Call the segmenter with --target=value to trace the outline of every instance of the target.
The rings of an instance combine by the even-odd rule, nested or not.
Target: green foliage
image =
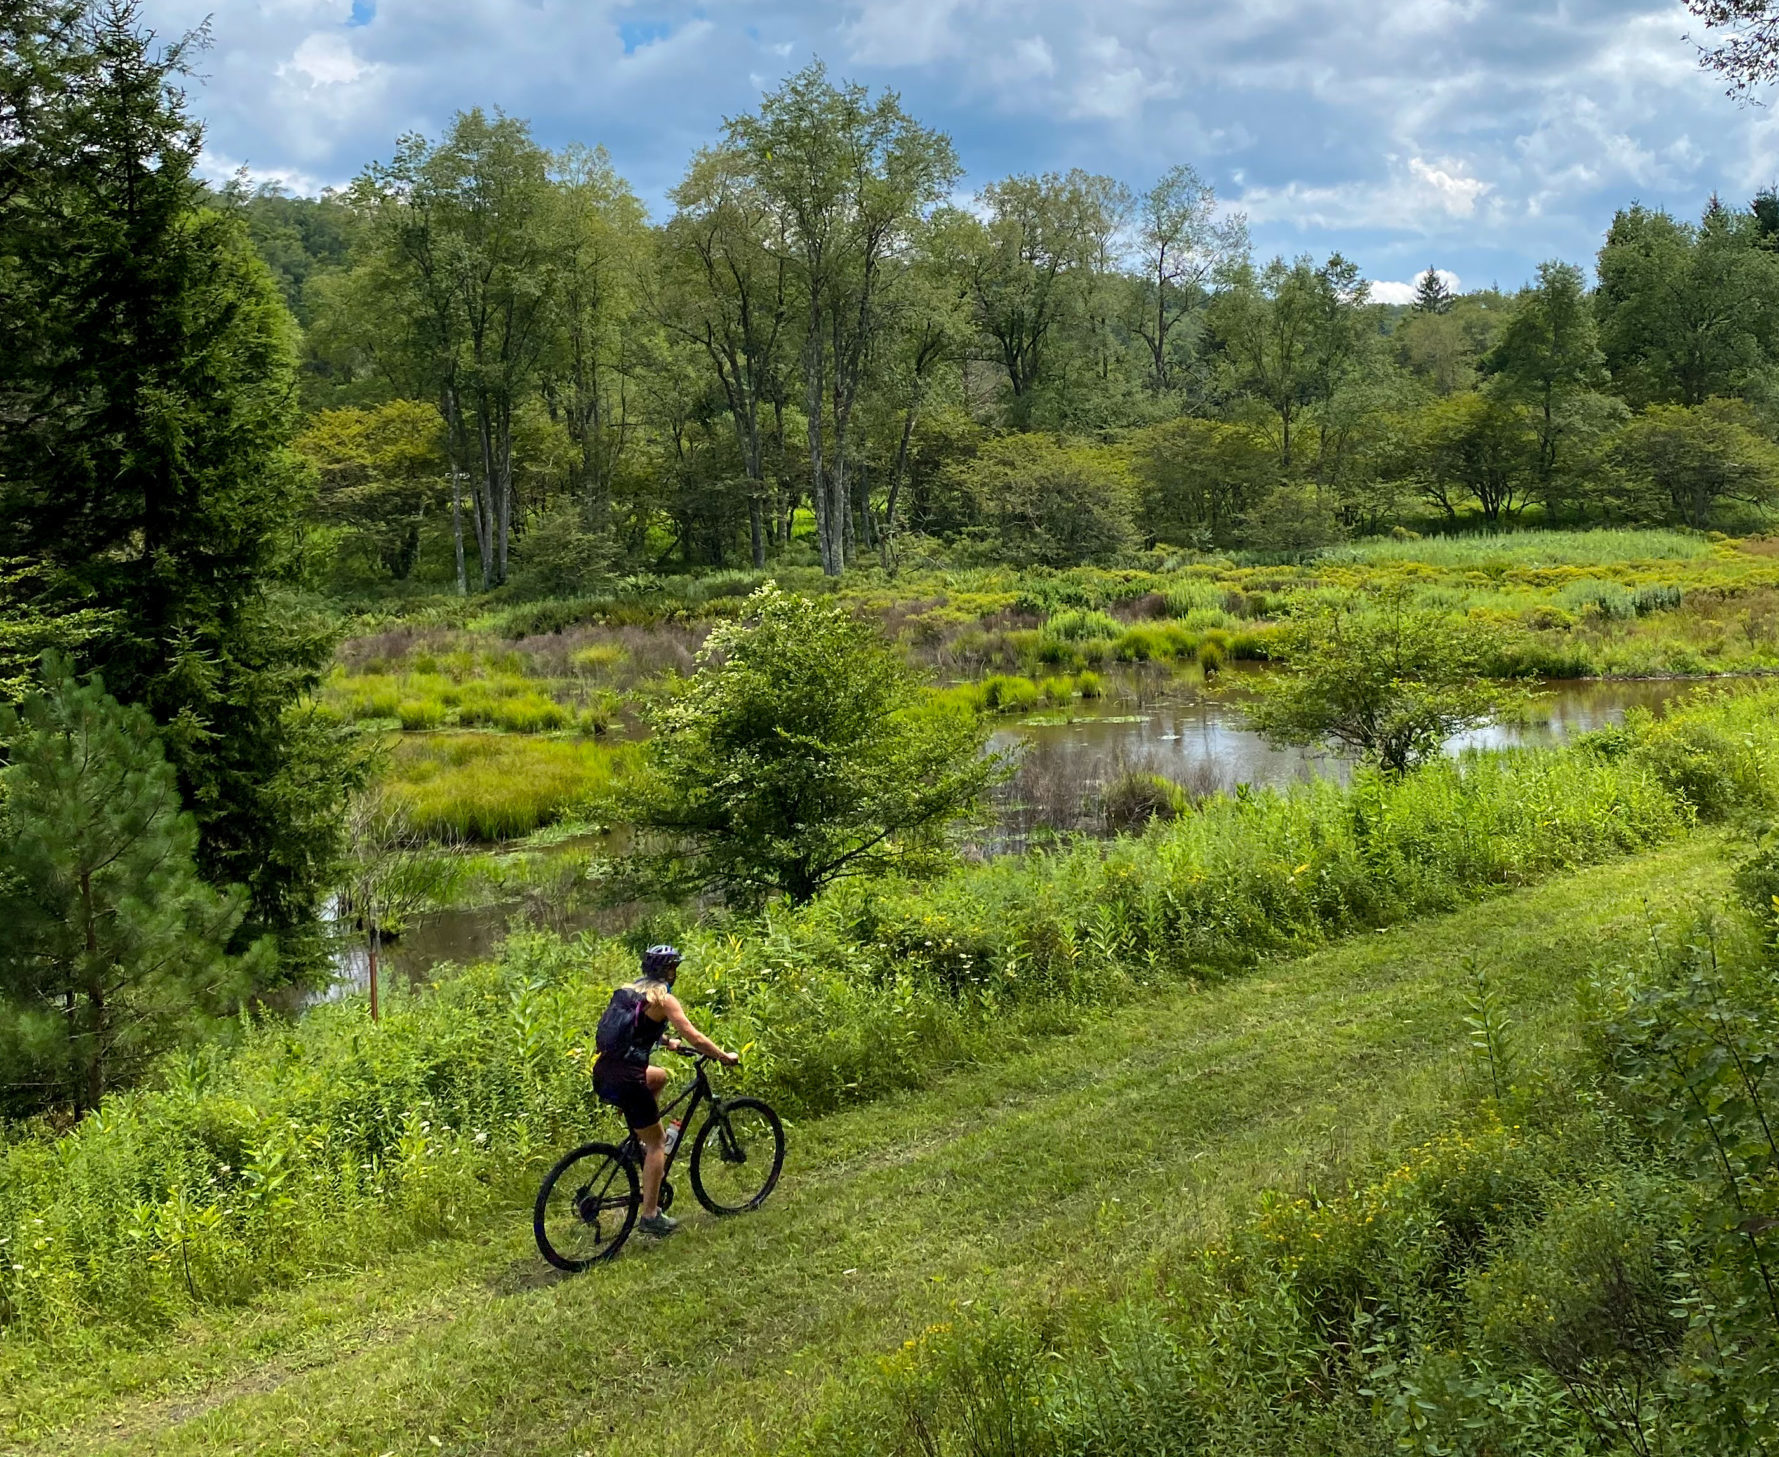
[[[586,511],[577,504],[569,503],[529,515],[516,552],[517,585],[529,595],[557,596],[586,591],[607,577],[616,557],[615,545],[607,534],[589,528]]]
[[[1686,1259],[1686,1299],[1671,1302],[1672,1316],[1691,1328],[1684,1374],[1692,1388],[1699,1437],[1723,1452],[1758,1449],[1779,1434],[1769,1396],[1779,1369],[1779,1252],[1772,1235],[1779,1222],[1779,1119],[1774,1118],[1779,1086],[1771,1051],[1778,1026],[1770,966],[1746,954],[1708,922],[1642,972],[1608,981],[1595,988],[1601,1019],[1594,1036],[1620,1107],[1685,1182],[1676,1195],[1670,1240]]]
[[[770,584],[749,598],[743,617],[714,631],[700,652],[700,671],[653,714],[647,773],[614,802],[617,816],[671,841],[665,853],[644,862],[664,884],[717,887],[742,900],[783,893],[800,904],[836,878],[936,865],[946,857],[945,827],[976,810],[1001,767],[998,757],[982,753],[987,734],[973,715],[928,699],[900,657],[877,630],[836,605],[786,595]]]
[[[1058,566],[1106,560],[1135,541],[1134,488],[1124,453],[1058,437],[1030,434],[1009,436],[986,443],[975,458],[952,467],[957,485],[973,499],[980,518],[989,529],[997,556],[1010,562]]]
[[[1051,614],[1044,626],[1045,636],[1068,642],[1078,642],[1088,639],[1115,639],[1125,630],[1124,625],[1108,614],[1096,610],[1067,609]]]
[[[1490,634],[1434,609],[1413,609],[1402,594],[1392,594],[1375,606],[1357,599],[1320,606],[1291,619],[1281,649],[1287,672],[1258,686],[1259,699],[1247,712],[1248,720],[1273,743],[1324,744],[1350,752],[1390,773],[1402,774],[1438,753],[1445,740],[1486,720],[1514,700],[1512,691],[1482,679],[1484,658],[1493,646]]]
[[[160,1052],[206,1032],[209,1019],[245,992],[252,963],[223,954],[245,908],[239,891],[219,895],[200,880],[193,865],[196,825],[180,806],[175,776],[145,710],[118,706],[96,677],[79,684],[63,660],[51,656],[44,664],[45,692],[0,715],[0,738],[8,744],[9,762],[0,775],[4,832],[0,837],[0,1054],[0,1108],[13,1115],[64,1105],[91,1112],[112,1087],[129,1085]]]
[[[1537,440],[1529,422],[1517,407],[1476,393],[1463,393],[1430,402],[1416,418],[1412,447],[1417,475],[1429,500],[1455,520],[1462,505],[1473,503],[1491,529],[1519,514],[1529,502],[1537,477]]]
[[[1736,401],[1712,400],[1698,406],[1654,405],[1632,420],[1621,433],[1615,450],[1631,481],[1634,509],[1668,518],[1697,529],[1706,529],[1726,502],[1761,508],[1779,499],[1779,448],[1757,430],[1752,412]]]
[[[370,409],[346,408],[318,412],[295,439],[294,448],[315,471],[319,486],[316,510],[321,520],[349,528],[355,544],[396,581],[407,579],[416,563],[422,523],[444,503],[446,492],[441,423],[436,408],[416,401],[395,400]]]
[[[1600,285],[1595,298],[1601,341],[1618,390],[1635,409],[1654,403],[1698,407],[1714,396],[1736,397],[1771,363],[1775,340],[1771,301],[1779,284],[1779,264],[1754,217],[1716,208],[1695,228],[1664,213],[1634,205],[1615,214],[1596,262]]]
[[[1145,535],[1153,540],[1180,545],[1194,545],[1200,537],[1217,542],[1232,540],[1249,511],[1279,480],[1278,454],[1262,434],[1243,424],[1184,417],[1140,432],[1133,440],[1134,463],[1140,485],[1140,519]]]
[[[1583,531],[1516,531],[1507,533],[1430,537],[1413,540],[1377,539],[1331,548],[1323,560],[1375,564],[1410,562],[1451,570],[1481,570],[1496,564],[1505,568],[1530,569],[1567,565],[1600,566],[1659,561],[1683,562],[1711,557],[1711,546],[1702,536],[1678,531],[1599,529]]]
[[[102,663],[111,692],[152,712],[199,829],[198,866],[212,884],[246,884],[252,903],[242,936],[275,931],[298,962],[312,934],[336,846],[341,763],[325,727],[296,706],[324,668],[330,644],[326,626],[290,598],[291,541],[305,503],[304,477],[288,447],[293,430],[295,328],[237,215],[209,205],[194,172],[202,141],[178,88],[191,56],[190,41],[155,50],[134,2],[70,12],[68,26],[53,31],[56,60],[36,82],[31,159],[0,198],[0,333],[9,341],[0,405],[0,518],[9,549],[39,569],[8,584],[14,608],[30,614],[107,612],[77,646],[81,663]],[[43,55],[44,33],[33,33],[23,51]],[[16,56],[9,12],[5,56]]]
[[[1630,619],[1638,615],[1638,597],[1630,589],[1615,581],[1589,578],[1571,583],[1558,593],[1556,600],[1564,609],[1579,615],[1590,614],[1601,619],[1616,621]]]

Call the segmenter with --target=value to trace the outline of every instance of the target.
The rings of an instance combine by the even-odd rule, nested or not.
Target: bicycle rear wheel
[[[690,1169],[694,1194],[707,1209],[720,1216],[756,1209],[774,1189],[782,1168],[785,1144],[783,1129],[775,1112],[764,1102],[751,1098],[738,1098],[718,1103],[700,1130],[693,1148]]]
[[[540,1252],[554,1267],[575,1273],[616,1255],[633,1227],[641,1204],[636,1165],[616,1147],[603,1143],[589,1143],[564,1156],[547,1174],[538,1194],[534,1212],[534,1231]]]

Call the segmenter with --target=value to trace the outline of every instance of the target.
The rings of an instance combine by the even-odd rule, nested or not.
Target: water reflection
[[[1101,830],[1099,798],[1105,783],[1130,768],[1160,774],[1195,795],[1234,791],[1237,785],[1280,786],[1317,777],[1348,778],[1351,763],[1337,756],[1273,748],[1241,724],[1239,679],[1211,693],[1173,683],[1173,698],[1161,699],[1165,679],[1151,674],[1118,684],[1119,696],[1097,705],[1077,703],[1069,715],[1043,716],[1001,729],[993,740],[999,746],[1026,745],[1016,779],[997,791],[993,826],[977,837],[972,848],[981,855],[1022,851],[1047,834]],[[379,959],[383,984],[424,981],[440,962],[471,962],[494,954],[514,923],[540,925],[568,934],[588,929],[615,934],[635,924],[637,907],[597,908],[578,902],[585,890],[569,888],[568,877],[520,900],[485,907],[448,909],[417,918],[401,938],[385,946]],[[1523,723],[1486,726],[1451,742],[1447,752],[1557,744],[1585,731],[1617,722],[1634,706],[1658,710],[1695,685],[1682,681],[1585,681],[1550,683]],[[336,961],[337,982],[324,998],[331,999],[366,988],[369,958],[362,943],[342,942]],[[603,853],[621,853],[621,842],[610,842]]]
[[[996,824],[977,844],[986,854],[1018,851],[1049,831],[1097,831],[1099,793],[1108,782],[1131,770],[1158,774],[1182,786],[1193,796],[1234,791],[1238,785],[1283,786],[1319,777],[1349,778],[1352,763],[1344,757],[1301,749],[1276,749],[1243,725],[1240,709],[1245,695],[1235,682],[1230,687],[1132,711],[1124,704],[1079,708],[1068,721],[1040,716],[996,733],[995,747],[1026,746],[1017,776],[997,792]],[[1522,722],[1489,725],[1451,740],[1445,752],[1559,744],[1581,732],[1616,723],[1634,706],[1659,711],[1669,700],[1695,686],[1682,680],[1582,680],[1547,684]]]

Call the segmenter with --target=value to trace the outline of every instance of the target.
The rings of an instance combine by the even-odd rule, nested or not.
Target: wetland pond
[[[973,839],[975,854],[1020,852],[1056,833],[1097,833],[1105,829],[1099,801],[1103,785],[1127,771],[1153,772],[1179,784],[1192,796],[1234,791],[1238,785],[1281,786],[1318,777],[1347,778],[1352,764],[1336,755],[1273,748],[1242,724],[1240,674],[1232,674],[1215,690],[1204,691],[1189,683],[1109,682],[1106,698],[1001,724],[992,740],[996,748],[1024,747],[1015,777],[996,791],[993,824]],[[557,883],[566,896],[444,909],[416,918],[401,938],[383,947],[382,976],[420,982],[440,963],[476,961],[494,953],[513,923],[521,921],[569,933],[585,929],[618,930],[628,922],[625,914],[575,904],[567,878]],[[1487,726],[1448,743],[1447,752],[1561,744],[1577,734],[1620,722],[1631,708],[1661,711],[1669,701],[1698,687],[1697,680],[1601,680],[1548,681],[1521,721]],[[336,956],[334,986],[322,996],[332,999],[367,985],[367,958],[363,944],[343,943]],[[563,840],[556,853],[613,853],[608,838]]]

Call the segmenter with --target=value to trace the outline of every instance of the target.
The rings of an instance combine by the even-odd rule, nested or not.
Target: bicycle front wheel
[[[540,1253],[555,1267],[573,1273],[615,1256],[634,1226],[641,1203],[636,1165],[615,1146],[591,1142],[564,1156],[548,1173],[539,1191],[534,1212],[534,1230]]]
[[[697,1198],[712,1214],[729,1215],[757,1208],[773,1190],[781,1172],[785,1146],[783,1128],[775,1112],[764,1102],[751,1098],[738,1098],[717,1104],[699,1132],[691,1154],[691,1183]]]

